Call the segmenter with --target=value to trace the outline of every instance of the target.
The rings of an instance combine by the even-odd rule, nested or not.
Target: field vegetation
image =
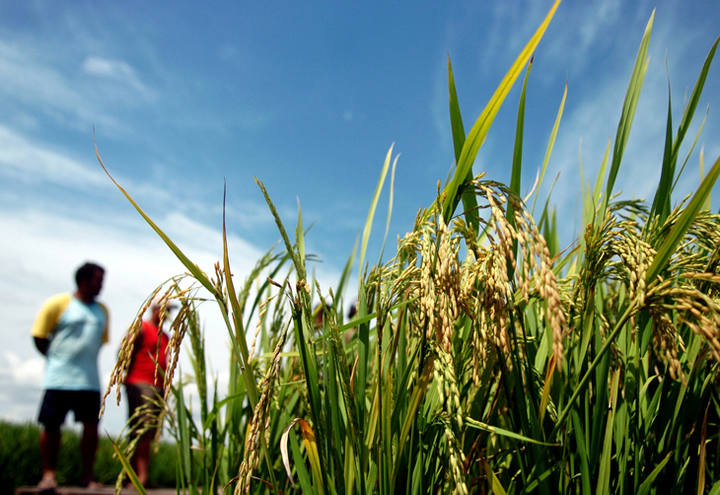
[[[42,476],[42,465],[39,444],[40,427],[35,424],[14,424],[0,421],[0,493],[7,494],[13,493],[16,488],[22,486],[34,486]],[[81,480],[81,462],[80,435],[70,430],[64,430],[62,436],[61,461],[58,466],[57,479],[60,484],[66,486],[77,486]],[[148,485],[152,487],[175,487],[176,450],[174,446],[164,441],[158,444],[154,457],[155,461],[150,469]],[[123,467],[115,456],[111,439],[100,436],[94,473],[97,480],[106,485],[113,485]]]
[[[718,41],[710,49],[679,120],[666,109],[667,132],[662,163],[627,164],[662,170],[654,196],[645,201],[625,199],[614,191],[647,66],[653,15],[642,37],[613,143],[609,145],[594,182],[581,182],[583,234],[568,245],[560,245],[557,214],[549,198],[537,198],[566,103],[563,94],[538,180],[530,196],[520,198],[525,92],[533,54],[557,7],[557,1],[466,133],[451,68],[448,62],[449,109],[456,164],[453,175],[433,193],[395,249],[370,259],[367,247],[382,190],[389,181],[388,231],[396,157],[392,148],[387,152],[364,229],[336,287],[322,287],[309,276],[301,208],[293,230],[283,224],[262,182],[257,181],[282,236],[281,248],[269,250],[243,282],[234,277],[225,235],[222,259],[208,275],[186,256],[119,184],[115,183],[188,270],[157,289],[182,305],[172,324],[171,371],[167,374],[166,421],[178,443],[178,488],[199,492],[343,494],[502,493],[720,493],[720,381],[720,215],[710,211],[710,194],[720,171],[720,158],[709,164],[695,193],[683,199],[672,194],[699,137],[687,136]],[[523,72],[511,181],[508,186],[473,172],[473,164],[500,106]],[[211,295],[227,327],[230,350],[229,389],[221,391],[205,369],[203,338],[195,306]],[[189,408],[183,380],[171,381],[182,341],[188,344],[199,401]],[[121,352],[113,383],[121,383],[127,361]],[[342,308],[357,298],[357,314],[347,320]],[[132,326],[122,345],[130,350],[138,327]],[[354,266],[360,271],[358,287],[347,287]]]

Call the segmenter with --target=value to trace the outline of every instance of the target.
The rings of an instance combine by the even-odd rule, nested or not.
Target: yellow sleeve
[[[66,293],[54,296],[46,301],[39,312],[31,329],[31,336],[41,338],[47,338],[51,335],[61,316],[71,301],[71,294]]]
[[[103,310],[105,314],[106,319],[102,338],[102,344],[109,343],[109,312],[107,307],[102,303],[98,303],[99,305]]]

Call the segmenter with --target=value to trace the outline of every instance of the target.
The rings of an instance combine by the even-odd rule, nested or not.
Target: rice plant
[[[111,179],[188,270],[191,287],[173,282],[182,310],[173,324],[175,356],[183,339],[189,343],[201,411],[191,411],[185,399],[183,379],[172,383],[172,366],[167,375],[167,415],[179,449],[178,488],[198,492],[355,494],[376,493],[719,493],[720,464],[718,364],[720,360],[720,215],[710,212],[708,199],[720,171],[720,158],[714,162],[695,193],[672,206],[672,192],[680,172],[680,149],[692,121],[718,42],[711,47],[676,131],[669,112],[661,178],[654,197],[643,201],[621,199],[613,194],[646,69],[653,15],[643,35],[612,147],[608,149],[594,187],[583,185],[583,235],[569,246],[561,246],[549,197],[537,218],[533,213],[537,197],[519,197],[525,91],[532,54],[559,5],[555,3],[466,135],[451,68],[448,64],[450,118],[457,166],[450,180],[426,204],[387,262],[367,263],[367,246],[380,192],[396,164],[392,147],[386,156],[358,248],[349,258],[337,288],[322,287],[308,276],[302,213],[299,209],[294,234],[284,226],[263,183],[257,181],[278,227],[282,248],[269,250],[241,285],[233,278],[223,218],[223,258],[208,276],[173,243],[121,186]],[[527,67],[519,108],[512,177],[509,187],[472,172],[474,160],[505,97]],[[226,325],[230,347],[230,384],[223,394],[207,383],[203,340],[194,309],[202,293],[214,299]],[[562,97],[540,177],[549,161],[565,101]],[[347,297],[347,278],[355,265],[360,273],[358,290]],[[349,322],[343,318],[344,301],[357,298],[357,312]],[[122,353],[112,383],[121,383],[126,360]],[[123,348],[132,345],[132,326]]]

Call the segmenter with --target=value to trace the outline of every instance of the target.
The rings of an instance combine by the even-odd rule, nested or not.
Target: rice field
[[[281,248],[268,251],[243,281],[233,277],[226,236],[223,257],[209,274],[189,260],[118,183],[111,179],[188,270],[157,288],[182,306],[173,323],[164,422],[178,443],[178,488],[193,493],[423,494],[428,493],[623,493],[720,493],[720,381],[720,214],[710,211],[710,194],[720,171],[720,157],[710,164],[695,193],[673,205],[671,193],[688,159],[682,154],[718,42],[710,50],[678,123],[668,113],[661,177],[653,198],[627,200],[614,193],[645,72],[653,18],[643,34],[615,135],[593,184],[583,184],[582,236],[561,246],[552,198],[520,197],[522,139],[517,138],[510,186],[473,173],[473,164],[501,104],[524,72],[517,127],[522,137],[525,91],[533,54],[559,3],[555,3],[467,133],[464,127],[451,67],[448,63],[449,110],[456,162],[454,173],[419,210],[415,222],[394,248],[383,242],[387,261],[372,262],[367,248],[382,189],[393,182],[397,156],[392,148],[387,152],[362,235],[336,286],[322,287],[308,275],[302,212],[293,228],[283,224],[263,183],[257,180],[282,239]],[[199,299],[213,298],[228,330],[230,383],[225,391],[207,373],[204,341],[196,310]],[[172,380],[178,356],[188,348],[199,399],[190,409],[183,380]],[[122,384],[128,355],[140,325],[136,321],[126,335],[111,385]],[[538,192],[552,150],[566,99],[562,96],[536,188]],[[358,288],[347,286],[352,270],[360,271]],[[342,309],[356,299],[357,313],[347,318]],[[129,478],[137,482],[121,450],[117,448]]]

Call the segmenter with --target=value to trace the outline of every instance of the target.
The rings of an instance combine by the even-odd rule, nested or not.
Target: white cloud
[[[66,74],[50,60],[43,58],[44,47],[34,47],[27,44],[16,44],[0,40],[0,79],[4,82],[0,87],[0,97],[4,96],[14,104],[20,103],[32,106],[35,112],[58,120],[68,127],[86,130],[93,124],[101,125],[106,129],[118,132],[126,130],[116,119],[101,111],[107,95],[97,90],[93,92],[83,91],[84,86],[70,75]]]
[[[97,56],[87,56],[82,65],[84,71],[88,74],[117,81],[131,87],[147,99],[152,99],[155,93],[141,81],[134,68],[124,61],[109,59]]]
[[[89,74],[119,79],[126,78],[128,79],[136,77],[134,71],[127,63],[120,61],[106,59],[94,56],[88,56],[83,63],[83,69]]]
[[[0,176],[16,181],[26,186],[27,190],[0,188],[0,200],[5,199],[8,203],[29,204],[34,199],[49,199],[42,187],[48,184],[59,186],[67,191],[83,194],[90,190],[100,191],[117,192],[113,197],[120,199],[120,194],[95,160],[94,156],[88,153],[88,161],[83,161],[72,157],[62,150],[51,147],[39,140],[31,138],[0,123]],[[123,176],[114,176],[136,200],[154,205],[163,205],[174,204],[178,198],[173,198],[165,186],[162,177],[152,180],[136,181]],[[227,205],[227,217],[231,224],[246,228],[272,224],[272,219],[266,206],[249,200],[240,200],[239,204],[232,202]],[[210,205],[189,197],[178,204],[185,212],[198,212],[204,215],[215,215],[219,219],[223,209],[215,205]],[[184,189],[184,184],[175,182],[175,189]],[[178,221],[170,217],[170,221]],[[196,237],[202,237],[200,232]]]
[[[23,361],[16,353],[6,351],[3,354],[9,366],[5,369],[15,383],[21,386],[28,386],[37,388],[42,386],[43,372],[44,363],[42,357],[37,357]]]
[[[620,13],[621,4],[620,0],[608,0],[600,2],[591,19],[580,24],[579,32],[581,43],[581,48],[585,50],[594,44],[598,35],[607,31],[609,27],[615,24]],[[577,46],[573,46],[573,52],[577,53]]]
[[[0,174],[6,174],[20,180],[35,182],[45,181],[67,186],[82,188],[86,186],[99,187],[110,187],[111,183],[98,167],[92,169],[83,165],[62,153],[53,150],[31,141],[24,136],[5,126],[0,125]]]

